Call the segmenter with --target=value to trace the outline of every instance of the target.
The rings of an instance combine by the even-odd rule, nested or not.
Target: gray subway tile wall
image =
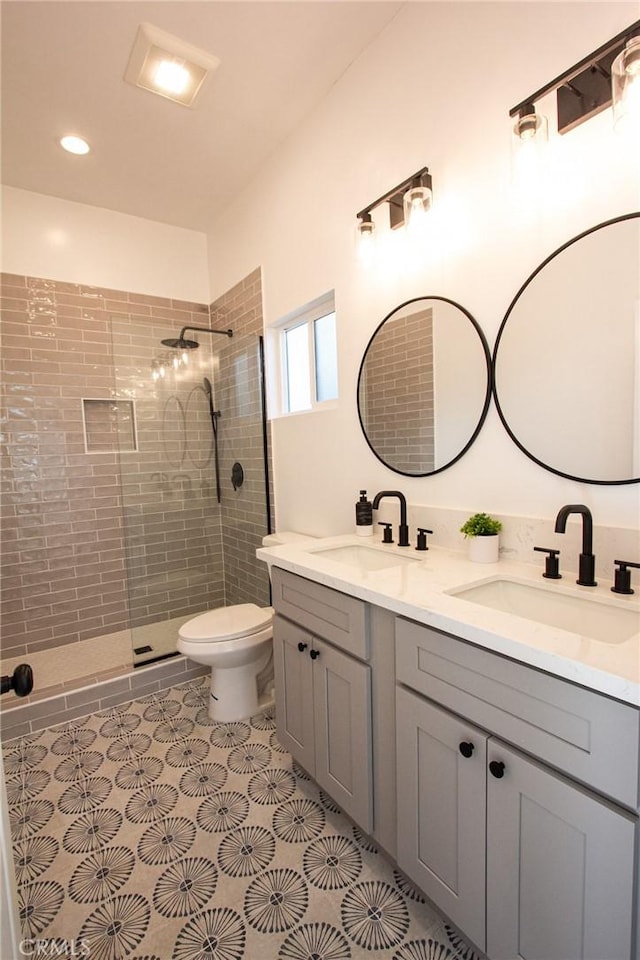
[[[258,269],[213,304],[208,305],[15,275],[2,274],[2,391],[6,427],[2,455],[2,657],[13,658],[134,627],[146,624],[234,602],[269,603],[268,576],[254,553],[267,529],[257,339],[262,332],[261,275]],[[86,453],[83,425],[82,400],[134,400],[138,451]],[[176,336],[183,325],[211,326],[235,329],[231,339],[202,336],[188,373],[160,382],[151,378],[152,363],[168,351],[159,341]],[[203,377],[213,380],[216,406],[221,409],[219,428],[223,502],[219,508],[215,494],[211,424]],[[242,462],[247,480],[234,492],[230,479],[233,462]],[[248,377],[246,386],[223,383],[239,371]]]

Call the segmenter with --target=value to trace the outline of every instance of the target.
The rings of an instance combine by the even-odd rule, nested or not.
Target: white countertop
[[[638,707],[640,703],[640,602],[637,593],[631,596],[613,595],[610,582],[599,582],[598,587],[580,587],[566,573],[561,581],[543,579],[544,557],[535,565],[503,560],[493,564],[472,563],[460,552],[431,547],[426,552],[380,544],[376,539],[346,535],[257,549],[257,557],[263,561],[414,620],[455,635],[477,645]],[[497,577],[513,580],[571,596],[584,596],[606,606],[633,610],[638,616],[638,632],[628,640],[616,643],[603,642],[497,610],[452,595],[447,591],[492,580]],[[385,554],[411,557],[417,561],[374,571],[362,571],[356,566],[321,555],[317,551],[350,545],[365,546]]]

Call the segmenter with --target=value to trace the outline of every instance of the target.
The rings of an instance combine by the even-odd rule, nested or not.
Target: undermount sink
[[[447,592],[452,596],[532,621],[576,633],[604,643],[615,644],[624,642],[640,632],[640,611],[637,607],[626,609],[602,598],[571,594],[560,592],[561,588],[525,583],[515,580],[497,578]]]
[[[418,558],[409,556],[403,556],[396,553],[387,553],[381,549],[358,544],[353,544],[336,547],[331,547],[309,551],[315,555],[320,556],[351,567],[355,567],[363,572],[370,572],[419,562]]]

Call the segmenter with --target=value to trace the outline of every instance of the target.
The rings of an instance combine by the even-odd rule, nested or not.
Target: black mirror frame
[[[599,230],[611,225],[640,217],[640,211],[612,218],[582,232],[564,243],[545,259],[530,275],[520,288],[511,302],[499,328],[494,347],[491,361],[492,369],[492,389],[495,405],[502,424],[510,438],[516,445],[528,458],[547,471],[564,478],[578,482],[601,486],[628,485],[640,482],[640,477],[621,480],[599,480],[576,476],[553,467],[543,462],[528,450],[518,439],[510,428],[499,400],[496,379],[496,363],[501,339],[507,322],[519,298],[538,274],[554,259],[570,246],[587,236]]]
[[[464,456],[477,437],[485,421],[490,403],[493,390],[493,368],[491,358],[491,352],[486,338],[480,326],[473,316],[457,302],[445,297],[437,296],[421,296],[407,300],[392,309],[378,325],[369,339],[360,364],[356,387],[356,403],[359,421],[362,433],[370,449],[377,459],[387,468],[397,474],[409,477],[426,477],[433,476],[449,468]],[[392,466],[383,459],[379,455],[369,440],[363,422],[360,406],[360,385],[367,354],[374,339],[381,328],[394,314],[410,304],[426,300],[438,301],[454,306],[464,314],[470,322],[478,335],[485,359],[487,376],[487,384],[483,406],[480,416],[471,437],[457,455],[444,465],[434,470],[423,473],[412,473],[400,470]]]

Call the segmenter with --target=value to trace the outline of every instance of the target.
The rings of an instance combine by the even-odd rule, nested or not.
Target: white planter
[[[499,556],[499,534],[487,536],[477,536],[468,538],[468,557],[470,561],[481,563],[493,563],[498,562]]]

